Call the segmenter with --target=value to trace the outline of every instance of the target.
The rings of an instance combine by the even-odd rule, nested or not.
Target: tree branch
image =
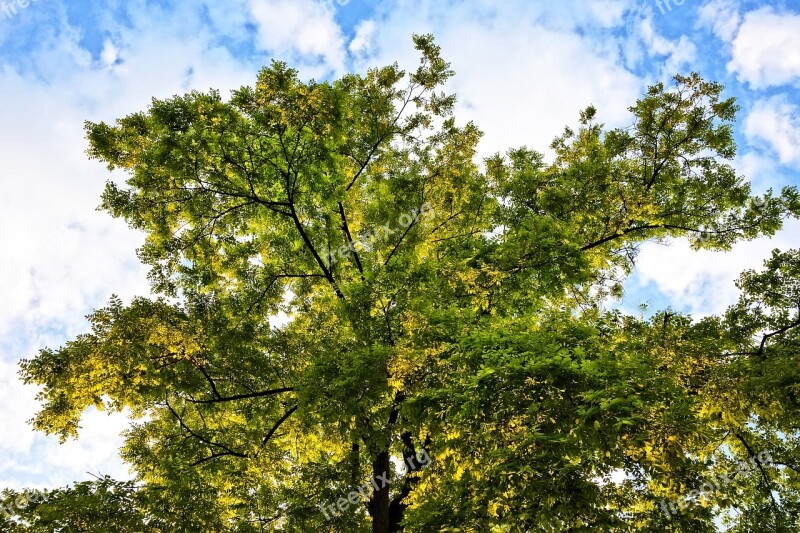
[[[342,228],[347,239],[349,248],[354,258],[358,270],[361,275],[362,281],[365,281],[364,272],[358,253],[353,243],[353,240],[349,228],[346,216],[342,202],[338,202],[339,211],[342,222]]]
[[[294,204],[292,202],[290,206],[291,217],[303,241],[332,287],[335,293],[339,299],[344,300],[344,295],[341,291],[330,270],[325,265],[325,264],[317,252],[306,232],[296,212]]]
[[[776,519],[777,520],[780,515],[779,507],[772,492],[770,481],[765,471],[761,462],[753,450],[744,438],[739,432],[733,432],[736,437],[743,445],[752,459],[754,460],[759,470],[766,489],[770,496]]]
[[[763,356],[765,351],[767,340],[772,337],[786,332],[795,327],[800,326],[800,317],[792,323],[778,330],[768,334],[765,334],[762,340],[757,353]]]
[[[189,400],[190,403],[199,404],[209,404],[234,401],[239,400],[256,398],[269,396],[286,392],[290,392],[295,390],[294,387],[287,387],[283,388],[273,389],[252,393],[242,394],[225,397],[218,396],[217,398],[204,400]]]
[[[289,409],[273,426],[266,435],[262,441],[262,445],[266,445],[266,444],[274,434],[283,422],[286,420],[297,410],[298,406],[296,405]]]
[[[165,403],[168,409],[178,421],[180,425],[189,435],[206,444],[212,449],[212,456],[192,464],[199,464],[207,460],[222,456],[232,456],[242,458],[246,458],[250,457],[246,454],[234,451],[224,445],[215,442],[198,434],[186,425],[180,415],[173,409],[168,400],[165,399]],[[214,447],[223,449],[225,453],[217,453],[213,451]]]

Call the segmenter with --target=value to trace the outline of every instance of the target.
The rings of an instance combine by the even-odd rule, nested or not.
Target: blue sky
[[[110,120],[145,108],[152,97],[166,97],[194,89],[227,91],[253,82],[258,69],[273,58],[289,61],[307,78],[324,79],[396,61],[411,68],[416,64],[411,33],[434,33],[457,74],[449,88],[459,94],[458,121],[474,120],[485,133],[482,156],[523,144],[545,152],[552,138],[577,121],[579,110],[593,103],[607,126],[625,126],[630,120],[627,109],[649,84],[694,71],[724,84],[741,106],[736,132],[740,150],[734,163],[738,171],[752,181],[756,191],[800,183],[800,0],[773,1],[657,0],[464,1],[430,0],[369,1],[365,0],[192,0],[174,1],[0,0],[0,250],[0,385],[5,401],[0,407],[0,487],[57,486],[98,474],[129,476],[116,454],[126,417],[88,411],[80,439],[60,446],[54,438],[33,432],[27,422],[36,411],[35,389],[19,383],[16,363],[45,346],[55,347],[87,328],[83,317],[115,292],[125,299],[149,292],[145,274],[134,254],[143,237],[95,209],[108,174],[104,166],[86,159],[83,120]],[[722,311],[738,296],[732,280],[744,269],[758,267],[771,249],[798,247],[800,225],[792,221],[777,237],[739,244],[729,253],[692,252],[685,241],[643,244],[637,268],[628,282],[622,307],[636,313],[643,301],[655,308],[670,307],[699,316]]]

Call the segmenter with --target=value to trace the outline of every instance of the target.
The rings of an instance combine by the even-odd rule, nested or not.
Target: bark
[[[390,533],[389,507],[390,503],[389,492],[390,488],[387,483],[384,487],[381,479],[389,476],[390,468],[390,460],[388,451],[383,451],[378,454],[373,463],[373,483],[377,484],[377,490],[374,490],[371,503],[372,517],[372,529],[373,533]]]

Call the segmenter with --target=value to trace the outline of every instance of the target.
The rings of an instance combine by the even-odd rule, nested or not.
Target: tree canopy
[[[736,531],[794,531],[800,525],[798,327],[800,323],[800,251],[775,251],[760,271],[744,272],[738,282],[743,296],[723,315],[697,319],[665,309],[646,319],[607,308],[634,265],[640,243],[686,236],[696,248],[726,250],[738,241],[776,233],[786,217],[800,215],[800,197],[793,187],[755,197],[748,182],[733,169],[735,101],[722,96],[723,87],[694,74],[653,86],[630,108],[631,126],[608,130],[590,106],[551,144],[549,155],[522,147],[478,161],[479,128],[453,118],[455,97],[441,90],[453,73],[431,36],[414,36],[422,60],[416,71],[404,72],[396,64],[326,82],[302,82],[296,71],[277,61],[261,71],[254,87],[242,87],[226,99],[212,90],[163,99],[112,124],[86,123],[90,156],[126,173],[126,183],[108,181],[101,207],[147,235],[138,257],[149,267],[154,297],[112,301],[89,316],[90,332],[20,363],[23,380],[42,387],[34,428],[68,439],[77,436],[82,413],[91,406],[135,415],[121,451],[136,477],[131,483],[102,479],[44,493],[37,501],[24,500],[3,525],[11,531],[577,531],[713,531],[721,519]],[[20,494],[8,492],[2,503],[13,503]]]

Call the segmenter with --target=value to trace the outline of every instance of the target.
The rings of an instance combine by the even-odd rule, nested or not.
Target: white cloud
[[[320,57],[328,71],[341,72],[345,66],[344,39],[340,28],[333,18],[333,12],[321,3],[313,0],[252,0],[250,5],[251,11],[259,30],[259,42],[262,47],[280,57],[285,54],[290,54],[289,60],[302,55],[307,62],[310,57]]]
[[[601,36],[579,35],[574,27],[595,21],[598,14],[582,2],[545,4],[514,1],[499,3],[485,1],[471,4],[408,0],[398,2],[376,19],[374,54],[360,62],[361,68],[398,60],[403,67],[413,67],[417,61],[409,36],[413,33],[433,32],[446,60],[450,61],[456,74],[448,89],[459,96],[456,115],[461,121],[472,120],[486,133],[481,143],[481,154],[488,154],[522,145],[543,151],[567,124],[575,125],[579,111],[592,103],[599,109],[599,119],[611,125],[625,124],[629,119],[627,108],[640,94],[642,82],[623,67],[615,40]],[[613,3],[618,7],[607,21],[621,22],[621,13],[628,2]]]
[[[120,434],[130,426],[127,412],[110,414],[91,408],[81,418],[80,440],[70,440],[63,444],[58,444],[55,437],[49,437],[42,449],[46,464],[61,468],[70,473],[90,473],[100,475],[109,475],[114,478],[122,480],[130,478],[129,468],[119,460],[118,451],[124,442]],[[70,478],[61,479],[61,484],[70,483]]]
[[[650,57],[665,57],[658,77],[664,81],[668,80],[676,74],[681,73],[685,67],[695,61],[697,50],[693,42],[686,35],[681,35],[676,41],[672,41],[660,35],[655,29],[652,14],[648,13],[640,22],[638,29],[638,33]]]
[[[776,96],[771,98],[759,100],[755,104],[746,119],[744,127],[745,135],[751,144],[765,144],[777,154],[781,163],[788,164],[800,165],[800,108],[788,102],[785,97]]]
[[[768,189],[778,190],[783,186],[791,182],[786,170],[781,168],[779,162],[768,152],[765,153],[757,150],[746,150],[737,155],[733,163],[734,168],[736,169],[738,174],[743,176],[751,182],[752,190],[754,194],[762,194]]]
[[[750,83],[756,89],[795,83],[800,77],[800,13],[780,13],[770,7],[765,7],[746,14],[735,38],[732,43],[732,59],[728,66],[729,71],[735,73],[742,81]]]
[[[0,440],[0,457],[7,461],[16,454],[22,454],[30,450],[36,436],[26,421],[31,418],[38,404],[35,399],[35,390],[24,386],[17,378],[17,367],[0,359],[0,390],[3,390],[4,401],[0,403],[0,418],[3,422],[3,436]],[[4,464],[0,461],[0,472],[2,472]]]
[[[23,385],[17,377],[17,366],[0,359],[0,388],[4,393],[4,401],[0,406],[0,418],[3,422],[3,429],[0,441],[0,488],[49,487],[61,486],[87,478],[87,472],[108,474],[118,479],[126,479],[130,477],[127,466],[119,460],[118,450],[122,443],[121,432],[128,427],[128,413],[105,414],[93,409],[87,411],[81,421],[80,440],[71,440],[64,444],[59,444],[57,437],[33,431],[29,422],[40,405],[36,398],[36,388]],[[3,351],[12,351],[18,355],[32,356],[36,347],[59,342],[58,335],[27,327],[18,332],[29,337],[29,342],[2,343]]]
[[[9,324],[16,320],[42,323],[73,316],[79,323],[90,302],[110,296],[111,286],[125,296],[148,288],[133,252],[140,238],[121,223],[95,211],[105,179],[103,168],[86,160],[82,128],[83,113],[70,102],[71,96],[57,96],[47,89],[9,73],[1,77],[4,95],[0,102],[0,112],[13,127],[0,129],[0,142],[4,147],[4,166],[3,195],[0,207],[0,248],[7,251],[0,258],[0,289],[4,302],[0,309],[0,334],[9,334]]]
[[[733,0],[711,0],[699,8],[698,13],[698,25],[712,30],[714,34],[724,41],[728,43],[732,41],[738,30],[741,21],[741,17],[739,13],[739,3]]]
[[[104,45],[100,55],[101,60],[105,65],[109,66],[113,66],[119,59],[119,51],[111,40],[107,39],[104,43]]]
[[[623,20],[625,13],[633,7],[636,3],[626,0],[589,0],[587,8],[591,16],[590,20],[596,21],[601,26],[605,28],[610,28],[619,25]]]
[[[512,0],[503,3],[498,12],[501,16],[510,17],[516,15],[527,21],[535,21],[552,29],[561,30],[573,30],[577,28],[591,31],[599,29],[609,29],[623,24],[626,13],[635,8],[639,4],[634,0],[563,0],[559,2],[546,3],[542,2],[523,2]]]
[[[361,22],[360,22],[356,28],[355,35],[348,48],[352,54],[357,55],[368,53],[372,47],[372,42],[376,28],[375,20],[366,20]]]
[[[686,239],[673,240],[667,245],[650,242],[642,245],[633,277],[642,285],[652,282],[671,302],[674,308],[688,312],[698,317],[722,312],[736,301],[740,293],[733,283],[745,269],[760,269],[774,248],[786,250],[797,246],[795,235],[800,231],[800,222],[792,219],[784,229],[771,239],[760,239],[736,244],[730,252],[692,251]]]
[[[68,26],[62,13],[49,21],[42,38],[26,54],[24,75],[7,64],[0,64],[0,114],[3,118],[0,140],[3,149],[2,194],[0,198],[0,284],[0,388],[6,393],[0,411],[4,426],[0,436],[0,486],[55,486],[86,477],[87,470],[125,477],[127,470],[115,453],[121,442],[118,432],[127,425],[124,415],[108,416],[90,410],[84,417],[80,439],[61,447],[54,438],[33,432],[27,421],[36,413],[35,388],[22,385],[18,380],[16,362],[20,357],[32,357],[41,346],[57,347],[88,327],[83,317],[91,308],[103,305],[112,292],[126,298],[150,292],[144,270],[134,253],[142,238],[123,223],[95,210],[108,174],[103,165],[86,159],[83,120],[112,120],[147,107],[152,96],[163,97],[193,89],[231,89],[253,81],[258,67],[238,61],[218,43],[217,35],[202,22],[198,7],[182,4],[169,13],[133,0],[125,24],[110,22],[106,29],[110,35],[96,61],[80,44],[80,32]]]
[[[250,35],[247,29],[247,24],[251,22],[251,17],[250,6],[251,0],[225,0],[223,3],[218,0],[198,0],[207,13],[206,21],[213,29],[216,34],[221,35],[228,39],[238,42],[244,42],[249,40]]]
[[[642,245],[635,270],[626,286],[626,291],[636,297],[654,296],[647,291],[648,284],[652,284],[670,303],[673,308],[691,313],[697,317],[720,313],[737,301],[740,292],[733,283],[745,269],[761,269],[763,262],[775,248],[786,250],[797,247],[796,235],[800,234],[800,221],[790,218],[781,231],[771,238],[761,238],[737,243],[730,252],[718,252],[705,250],[693,251],[686,239],[670,240],[668,244],[649,242]],[[737,172],[751,182],[754,194],[763,194],[769,187],[778,190],[789,182],[785,174],[778,168],[774,159],[753,151],[745,151],[732,162]]]

